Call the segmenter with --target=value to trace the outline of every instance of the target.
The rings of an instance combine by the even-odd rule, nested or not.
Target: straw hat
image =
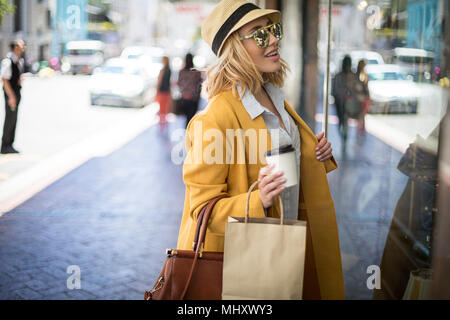
[[[269,17],[273,22],[277,22],[281,21],[281,13],[277,10],[262,9],[254,4],[244,0],[222,0],[213,10],[202,25],[201,31],[203,39],[209,44],[215,54],[219,56],[224,42],[232,33],[244,25],[263,16],[269,15]]]

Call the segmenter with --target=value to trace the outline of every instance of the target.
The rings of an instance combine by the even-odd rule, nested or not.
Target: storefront
[[[331,1],[332,18],[328,19],[329,1],[321,0],[319,12],[320,30],[318,37],[320,86],[328,92],[328,101],[320,91],[316,117],[316,131],[325,128],[335,147],[335,155],[341,168],[328,176],[337,211],[347,299],[412,299],[449,298],[448,290],[439,289],[444,283],[449,284],[448,278],[443,271],[443,266],[448,264],[443,243],[448,243],[450,228],[444,202],[448,194],[448,165],[443,157],[450,145],[443,128],[447,113],[449,72],[445,42],[447,36],[448,0],[401,0]],[[328,87],[323,85],[323,79],[328,79]]]

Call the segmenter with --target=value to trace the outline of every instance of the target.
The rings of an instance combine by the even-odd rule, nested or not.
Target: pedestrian
[[[363,58],[358,63],[356,75],[358,81],[360,82],[362,91],[360,93],[363,97],[363,104],[362,111],[358,120],[358,137],[364,136],[366,132],[365,129],[365,117],[370,107],[370,95],[368,85],[369,77],[365,70],[366,62]]]
[[[352,61],[350,56],[346,55],[343,59],[341,72],[337,74],[333,80],[332,90],[332,94],[334,98],[336,110],[339,121],[339,132],[343,142],[343,149],[345,152],[348,133],[348,120],[349,116],[356,117],[360,110],[360,108],[357,104],[354,95],[354,91],[357,79],[355,73],[353,73],[351,69]]]
[[[201,72],[193,69],[193,57],[191,53],[187,53],[185,59],[185,64],[183,69],[179,72],[178,85],[180,89],[181,94],[180,105],[181,103],[181,108],[186,117],[185,127],[187,128],[187,126],[192,117],[196,114],[200,97],[202,78]]]
[[[326,173],[337,168],[332,152],[331,145],[322,132],[316,136],[289,104],[285,102],[282,89],[288,67],[279,54],[279,43],[283,34],[280,11],[274,10],[264,10],[244,0],[221,0],[202,25],[202,36],[218,57],[217,62],[207,70],[206,86],[209,102],[207,108],[194,116],[188,125],[186,135],[187,154],[183,166],[183,178],[186,188],[184,207],[177,247],[181,249],[191,250],[195,232],[197,218],[200,211],[212,198],[224,194],[229,196],[218,201],[213,209],[206,234],[204,251],[224,252],[224,235],[228,216],[244,216],[249,186],[259,180],[258,188],[250,194],[250,217],[281,217],[277,199],[280,194],[285,210],[286,217],[308,221],[303,294],[304,299],[344,299],[344,287],[337,225],[333,202],[329,190]],[[287,181],[281,172],[272,172],[272,166],[265,166],[264,152],[285,143],[291,144],[295,149],[299,180],[297,185],[287,188],[282,185]],[[230,133],[246,132],[257,139],[258,156],[254,162],[250,160],[253,156],[251,144],[238,144],[231,156],[241,153],[246,160],[242,163],[226,157],[226,145],[234,139],[228,139]],[[211,145],[204,141],[212,141],[212,136],[222,149],[211,152]]]
[[[166,55],[162,59],[163,68],[161,70],[159,74],[156,89],[157,87],[156,96],[156,100],[159,104],[159,123],[161,131],[165,130],[167,127],[167,121],[166,117],[170,109],[171,99],[171,93],[170,82],[171,72],[170,68],[169,59]]]
[[[11,42],[10,47],[11,51],[7,54],[6,58],[2,60],[1,69],[1,78],[3,83],[3,87],[5,103],[5,116],[2,139],[1,150],[1,154],[18,153],[18,152],[13,146],[17,121],[18,110],[21,99],[21,86],[23,79],[23,74],[25,65],[23,57],[26,47],[24,40],[18,39]]]

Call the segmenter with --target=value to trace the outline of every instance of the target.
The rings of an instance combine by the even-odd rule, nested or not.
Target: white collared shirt
[[[285,109],[284,102],[284,95],[281,89],[270,83],[266,83],[264,86],[276,109],[280,115],[286,130],[281,127],[278,117],[273,113],[259,103],[254,96],[249,90],[245,90],[244,95],[241,100],[246,110],[249,114],[252,120],[261,115],[262,115],[270,135],[272,143],[272,149],[285,145],[290,144],[296,149],[297,169],[297,178],[298,184],[294,186],[286,188],[280,195],[283,203],[285,218],[291,220],[297,220],[298,216],[299,189],[300,179],[300,156],[301,158],[300,146],[301,142],[298,128],[294,120]],[[241,94],[241,89],[238,85],[239,94]]]
[[[23,59],[20,58],[16,56],[13,52],[9,52],[6,58],[2,60],[0,74],[0,78],[8,80],[10,80],[12,76],[12,74],[11,59],[14,63],[18,63],[19,68],[22,72],[23,70]]]

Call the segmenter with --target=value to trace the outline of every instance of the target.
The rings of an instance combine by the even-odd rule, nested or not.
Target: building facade
[[[51,57],[52,25],[51,21],[52,17],[52,6],[55,0],[11,0],[10,3],[16,6],[16,11],[14,15],[9,15],[5,16],[0,26],[0,53],[3,57],[9,50],[9,43],[16,38],[21,38],[25,40],[27,44],[26,59],[28,64],[36,61],[49,60]]]

